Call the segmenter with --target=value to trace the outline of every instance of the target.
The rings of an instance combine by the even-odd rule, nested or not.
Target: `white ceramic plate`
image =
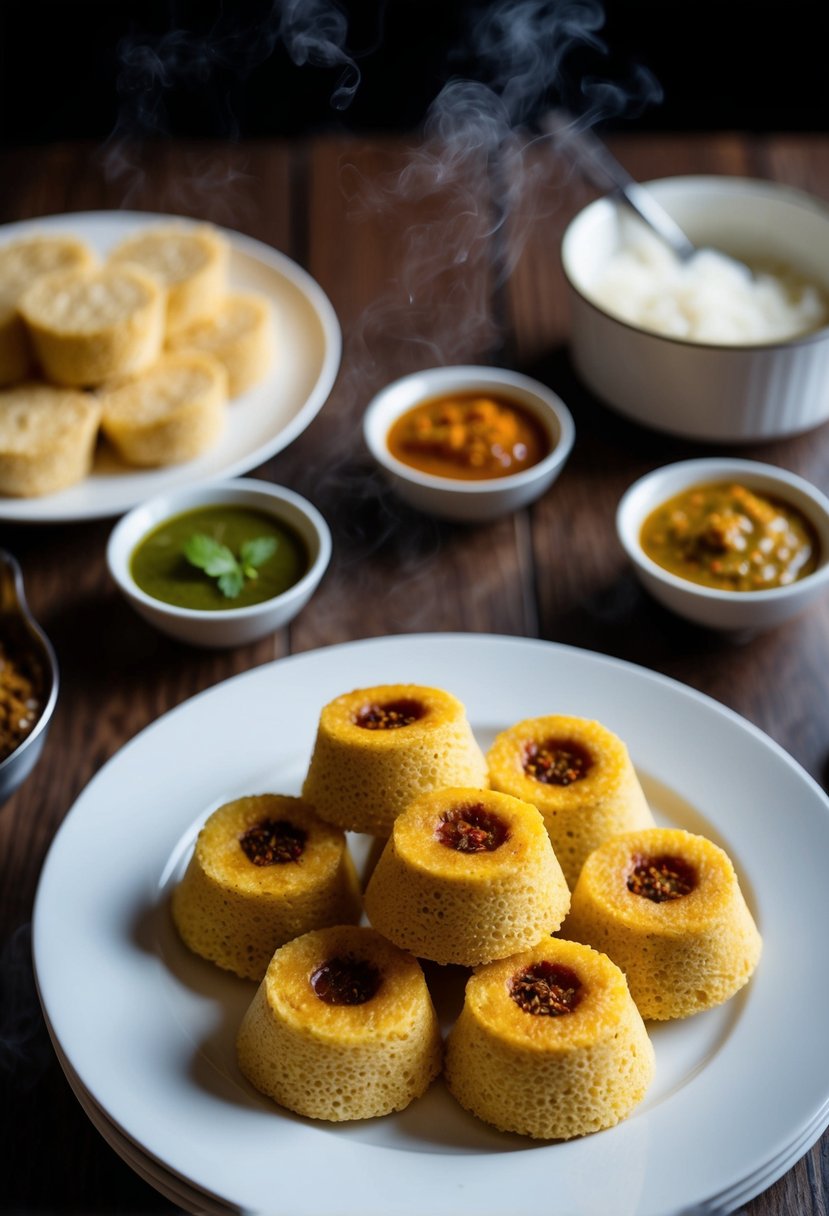
[[[41,999],[60,1047],[92,1099],[129,1138],[166,1167],[226,1203],[271,1216],[412,1216],[499,1216],[520,1206],[554,1205],[571,1216],[671,1216],[706,1203],[723,1212],[762,1188],[769,1170],[820,1135],[829,1093],[825,1024],[829,980],[824,969],[825,858],[829,856],[829,799],[786,753],[750,724],[708,698],[651,672],[591,653],[534,641],[478,635],[411,635],[335,646],[258,668],[186,702],[130,742],[92,781],[62,825],[45,863],[35,907],[34,954]],[[243,1080],[234,1063],[234,1033],[255,989],[186,952],[171,926],[166,902],[204,817],[222,801],[247,792],[297,792],[307,765],[322,704],[359,685],[411,681],[445,687],[463,699],[481,745],[522,717],[562,711],[596,718],[625,738],[659,820],[704,833],[732,856],[766,943],[762,962],[748,987],[725,1005],[682,1022],[650,1027],[657,1054],[657,1076],[643,1104],[617,1128],[565,1144],[538,1144],[498,1133],[461,1111],[438,1081],[423,1098],[395,1117],[340,1125],[315,1124],[274,1107]],[[446,1025],[457,1012],[463,971],[446,968],[436,999]]]
[[[318,284],[297,264],[264,243],[226,229],[219,229],[230,243],[229,281],[233,288],[261,293],[269,298],[274,312],[275,357],[266,379],[229,403],[226,429],[218,444],[198,459],[161,469],[137,470],[122,463],[108,448],[100,446],[92,474],[79,484],[55,494],[32,499],[0,498],[0,521],[54,523],[115,516],[150,497],[182,486],[247,472],[280,451],[298,437],[324,405],[336,378],[341,358],[341,331],[334,309]],[[0,227],[0,243],[38,232],[61,232],[82,238],[101,255],[139,228],[185,220],[180,217],[139,212],[115,211],[74,213],[46,217]]]

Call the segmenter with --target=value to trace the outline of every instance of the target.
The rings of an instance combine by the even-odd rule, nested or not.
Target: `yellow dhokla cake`
[[[562,931],[567,937],[587,943],[608,954],[626,973],[631,992],[644,1018],[659,1020],[682,1018],[725,1001],[748,982],[761,956],[762,940],[741,891],[734,868],[726,853],[706,838],[678,829],[657,828],[624,835],[603,845],[588,858],[574,891],[571,910]]]
[[[200,831],[188,868],[172,895],[172,915],[182,939],[195,953],[244,978],[261,980],[276,948],[310,929],[360,920],[362,906],[357,875],[342,832],[320,820],[300,799],[281,795],[265,794],[239,798],[213,811]]]
[[[158,281],[138,267],[123,265],[63,270],[40,276],[20,298],[19,309],[33,343],[36,355],[47,378],[58,384],[80,387],[95,387],[112,378],[136,374],[149,368],[157,359],[162,347],[165,303],[163,290]]]
[[[540,941],[561,926],[570,904],[570,893],[537,809],[508,795],[466,788],[450,788],[421,795],[395,821],[392,833],[365,890],[365,910],[372,925],[400,947],[432,962],[472,966],[511,955]]]
[[[411,684],[390,684],[355,690],[333,700],[322,709],[303,794],[321,816],[344,829],[387,837],[397,816],[421,793],[443,787],[464,786],[480,788],[488,785],[485,759],[474,737],[463,705],[456,697],[440,689]]]
[[[266,298],[252,293],[231,293],[224,298],[213,315],[179,331],[168,340],[168,348],[172,350],[197,350],[211,355],[222,363],[228,373],[228,391],[231,398],[235,398],[260,381],[265,375],[273,359],[273,322],[270,303]]]
[[[166,332],[169,336],[190,325],[214,314],[219,307],[226,289],[228,254],[227,242],[219,231],[206,224],[198,225],[173,224],[143,229],[119,244],[110,254],[110,263],[134,263],[157,278],[166,290]]]
[[[281,1105],[304,1116],[336,1122],[375,1117],[402,1109],[424,1092],[441,1069],[442,1045],[436,1016],[419,962],[368,927],[338,926],[305,934],[277,951],[242,1022],[236,1043],[240,1069],[255,1087]]]
[[[101,414],[100,405],[92,394],[40,383],[30,382],[0,390],[0,494],[28,497],[56,492],[78,482],[90,471]]]
[[[655,826],[653,817],[623,740],[598,722],[574,716],[551,715],[523,720],[497,736],[487,756],[491,787],[532,803],[539,808],[566,878],[572,890],[586,857],[603,842],[617,833]]]
[[[532,949],[479,968],[468,981],[462,1011],[447,1041],[445,1076],[450,1093],[471,1113],[500,1129],[540,1139],[570,1139],[612,1126],[628,1115],[643,1098],[654,1073],[654,1050],[621,970],[604,955],[586,946],[549,938]]]
[[[0,248],[0,385],[16,383],[25,379],[33,370],[33,352],[26,328],[18,310],[18,302],[25,291],[42,275],[58,270],[92,267],[97,262],[94,253],[81,241],[69,236],[48,234],[44,232],[11,242]]]
[[[227,397],[227,375],[222,365],[210,356],[196,352],[166,353],[143,375],[118,382],[101,390],[102,430],[119,454],[127,463],[144,467],[159,467],[183,462],[194,458],[215,444],[224,428]]]

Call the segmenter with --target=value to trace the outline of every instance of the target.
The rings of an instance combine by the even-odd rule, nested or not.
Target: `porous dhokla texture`
[[[342,832],[320,820],[299,798],[272,794],[242,797],[215,810],[201,829],[192,858],[172,897],[172,916],[183,941],[195,953],[244,978],[261,980],[276,948],[313,928],[360,921],[362,904],[357,875]],[[260,827],[259,853],[267,850],[289,859],[256,865],[242,847],[242,837]],[[269,840],[269,824],[275,825],[275,840]],[[292,859],[298,839],[302,844],[301,852]],[[257,847],[255,839],[248,847],[253,850]]]
[[[573,889],[586,857],[604,841],[619,833],[656,825],[623,740],[598,722],[574,716],[551,715],[523,720],[497,736],[487,756],[490,786],[531,803],[539,809],[568,883]]]
[[[678,829],[658,828],[621,836],[596,850],[585,864],[573,895],[571,911],[561,931],[567,938],[585,942],[608,954],[625,972],[633,997],[645,1019],[664,1020],[684,1017],[724,1002],[749,981],[762,952],[762,939],[740,889],[733,864],[723,850],[704,837]],[[688,893],[666,896],[671,889]]]
[[[643,1099],[654,1073],[654,1052],[642,1019],[630,995],[623,973],[609,958],[583,945],[549,938],[532,949],[479,968],[467,983],[463,1008],[446,1044],[445,1078],[450,1092],[469,1112],[500,1129],[540,1139],[570,1139],[612,1126],[628,1115]]]
[[[224,428],[227,397],[227,375],[222,365],[208,355],[190,352],[164,354],[151,369],[140,376],[101,390],[103,432],[124,460],[133,465],[151,467],[180,463],[194,458],[215,444]]]
[[[365,910],[372,925],[400,947],[432,962],[472,966],[511,955],[540,941],[560,926],[569,908],[570,893],[537,809],[513,797],[485,790],[453,788],[422,795],[400,815],[365,891]]]
[[[302,794],[322,817],[348,830],[388,837],[395,819],[418,795],[438,788],[463,786],[481,788],[488,786],[486,761],[472,733],[463,704],[456,697],[440,689],[411,684],[390,684],[352,691],[333,700],[323,708]]]
[[[140,266],[156,277],[166,289],[166,331],[168,336],[216,312],[223,298],[226,288],[228,253],[227,242],[219,232],[208,225],[183,225],[158,226],[143,230],[122,242],[110,254],[111,263],[132,263]]]
[[[335,1122],[381,1116],[403,1108],[424,1093],[441,1068],[442,1046],[437,1019],[420,966],[412,956],[398,949],[370,928],[341,926],[306,934],[277,951],[241,1025],[237,1045],[239,1067],[254,1086],[281,1105],[304,1116]],[[353,966],[377,980],[376,991],[360,1003],[329,1003],[319,995],[314,985],[332,964],[342,972]]]
[[[215,314],[180,331],[169,339],[168,348],[172,350],[196,350],[212,355],[222,363],[228,373],[228,389],[230,397],[235,398],[260,381],[266,374],[273,358],[273,322],[269,300],[254,294],[233,293],[225,297]]]
[[[33,352],[26,328],[18,310],[18,303],[22,295],[41,275],[64,269],[91,268],[97,263],[94,253],[79,240],[66,236],[40,234],[14,241],[0,247],[0,386],[22,381],[32,373],[34,366]]]
[[[115,377],[137,374],[149,368],[158,357],[162,347],[164,323],[164,291],[156,280],[138,267],[124,265],[63,270],[39,277],[20,299],[19,309],[32,340],[37,357],[47,378],[58,384],[80,387],[95,387]]]
[[[100,405],[92,394],[39,383],[26,383],[0,391],[0,494],[27,497],[48,494],[71,486],[85,477],[91,467],[101,414]]]

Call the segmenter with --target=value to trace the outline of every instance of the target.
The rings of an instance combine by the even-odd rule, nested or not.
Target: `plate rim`
[[[648,685],[669,689],[686,703],[698,707],[691,712],[712,713],[729,722],[756,747],[769,754],[788,776],[809,790],[829,822],[829,799],[820,786],[789,753],[750,721],[715,699],[668,676],[622,659],[557,643],[537,639],[490,634],[436,633],[410,633],[384,637],[373,637],[338,643],[285,657],[246,672],[240,673],[174,707],[124,745],[106,764],[79,795],[57,832],[44,865],[36,894],[33,933],[33,955],[39,992],[47,1016],[54,1020],[47,1007],[49,985],[39,971],[41,948],[43,893],[49,880],[50,865],[57,854],[65,827],[84,806],[91,790],[102,780],[128,749],[139,748],[148,734],[164,729],[164,724],[174,716],[185,714],[193,704],[222,694],[228,685],[239,685],[251,679],[267,680],[274,671],[305,662],[322,663],[335,652],[359,655],[368,648],[433,646],[455,652],[459,646],[471,648],[495,646],[529,648],[533,653],[539,648],[566,656],[570,661],[628,673]],[[686,1200],[701,1201],[714,1198],[729,1186],[760,1171],[769,1158],[766,1152],[758,1150],[753,1166],[743,1160],[736,1174],[726,1173],[709,1186],[704,1194],[681,1197],[681,1205],[686,1206]],[[793,1144],[799,1130],[807,1126],[815,1110],[809,1109],[785,1140],[776,1142],[770,1151],[782,1150]],[[226,1202],[239,1203],[238,1196],[231,1199],[213,1184],[193,1178],[194,1184],[222,1197]],[[85,1086],[86,1081],[55,1026],[55,1032],[65,1054]],[[92,1097],[105,1110],[116,1126],[121,1126],[115,1114],[92,1088],[87,1086]],[[631,1212],[649,1213],[664,1210],[636,1206]],[[180,1173],[176,1166],[162,1157],[161,1163]],[[125,1125],[125,1134],[135,1139],[134,1133]],[[158,1155],[148,1146],[144,1146],[150,1156]],[[428,1159],[433,1162],[440,1159],[433,1152]],[[344,1141],[353,1151],[356,1143],[352,1141]],[[594,1140],[588,1136],[581,1144]],[[421,1155],[408,1153],[406,1157]],[[352,1210],[344,1206],[343,1212]]]
[[[232,248],[267,266],[301,293],[319,321],[323,339],[323,358],[314,386],[295,414],[268,442],[259,445],[247,456],[242,456],[218,469],[200,472],[186,463],[176,467],[183,474],[173,487],[148,487],[146,491],[121,497],[116,504],[97,506],[93,503],[69,510],[49,510],[49,495],[29,499],[0,495],[0,522],[24,526],[69,524],[100,519],[112,519],[158,493],[206,484],[218,477],[226,478],[240,476],[258,467],[293,443],[323,408],[331,394],[341,367],[343,348],[342,326],[330,298],[310,272],[287,255],[264,241],[233,228],[188,214],[117,209],[89,211],[60,212],[0,224],[0,243],[43,225],[47,228],[72,227],[73,223],[89,224],[117,222],[127,228],[133,225],[158,226],[167,223],[184,223],[191,226],[208,225],[227,237]],[[136,474],[152,475],[155,470],[135,470]]]

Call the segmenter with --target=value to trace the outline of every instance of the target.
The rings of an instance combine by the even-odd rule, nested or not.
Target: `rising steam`
[[[354,223],[369,223],[416,206],[418,218],[407,227],[389,276],[387,290],[370,304],[348,334],[336,415],[328,423],[337,428],[338,465],[326,466],[324,479],[310,469],[306,488],[337,521],[342,551],[358,561],[368,550],[391,549],[398,581],[420,567],[435,543],[435,522],[407,513],[361,456],[360,415],[381,372],[398,374],[449,363],[511,362],[504,344],[504,286],[522,252],[530,226],[543,219],[537,207],[543,185],[549,206],[556,206],[556,185],[572,177],[573,165],[562,161],[548,140],[541,149],[537,118],[563,96],[578,107],[578,121],[585,126],[635,113],[659,99],[661,90],[645,68],[636,67],[625,85],[595,77],[573,80],[568,75],[572,54],[585,49],[599,56],[607,50],[600,36],[605,14],[599,0],[501,0],[471,6],[459,46],[448,50],[448,64],[457,68],[430,104],[417,139],[399,170],[366,181],[351,164],[344,164],[342,179]]]
[[[417,208],[389,268],[388,287],[350,328],[338,394],[339,408],[329,424],[342,428],[335,445],[341,463],[325,470],[324,484],[309,463],[308,488],[313,497],[353,503],[345,521],[337,509],[340,527],[353,526],[355,547],[383,544],[400,531],[397,506],[360,458],[359,416],[381,372],[401,374],[428,366],[462,362],[511,361],[505,340],[503,288],[521,253],[530,225],[543,220],[537,208],[541,185],[550,206],[556,206],[555,184],[567,182],[573,171],[549,143],[541,150],[538,115],[565,96],[583,126],[637,113],[660,98],[659,86],[641,66],[622,84],[595,76],[581,80],[571,69],[575,53],[587,51],[599,62],[607,49],[601,37],[605,10],[597,0],[481,0],[468,5],[458,45],[446,48],[446,81],[432,101],[404,163],[388,176],[363,180],[354,165],[343,165],[342,184],[355,225]],[[127,206],[141,189],[141,140],[169,133],[168,99],[177,91],[225,82],[245,79],[280,47],[296,66],[339,73],[330,96],[332,111],[346,112],[363,81],[356,55],[349,46],[348,17],[336,0],[272,0],[263,18],[246,23],[232,7],[203,35],[176,29],[159,38],[132,36],[118,46],[120,119],[105,149],[105,163]],[[204,157],[179,166],[177,203],[182,211],[201,215],[208,197],[212,219],[242,228],[252,196],[241,143],[238,161],[219,176]],[[225,135],[238,136],[238,123],[227,102],[221,116]],[[355,509],[369,495],[366,512]]]

